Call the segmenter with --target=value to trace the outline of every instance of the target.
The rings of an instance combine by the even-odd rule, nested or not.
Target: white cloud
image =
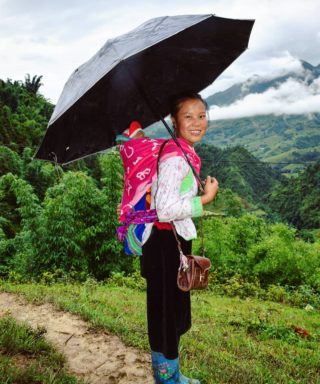
[[[242,57],[231,66],[221,77],[218,81],[214,83],[202,92],[201,93],[205,98],[217,92],[225,90],[236,83],[244,83],[244,86],[248,86],[254,83],[269,80],[291,73],[302,74],[304,71],[300,59],[294,57],[287,51],[285,52],[279,52],[278,56],[274,57],[260,59],[256,61],[247,63],[243,68],[240,64],[241,71],[238,67],[240,60],[241,62]]]
[[[290,78],[278,88],[269,88],[266,92],[259,94],[251,94],[234,103],[229,106],[221,107],[215,106],[210,109],[210,118],[215,120],[224,119],[230,119],[260,115],[273,114],[277,115],[282,114],[308,114],[320,111],[320,78],[318,78],[309,85],[291,78]]]
[[[150,1],[138,0],[134,2],[127,0],[70,0],[66,1],[62,0],[0,0],[0,78],[23,79],[26,73],[42,75],[44,86],[41,90],[45,96],[56,102],[65,82],[74,69],[90,58],[108,39],[129,31],[150,18],[164,15],[202,13],[213,13],[218,16],[238,18],[252,18],[256,19],[249,45],[249,49],[226,70],[206,92],[212,93],[224,89],[237,82],[242,82],[254,74],[265,76],[289,66],[292,57],[303,59],[315,65],[320,63],[319,43],[320,39],[320,25],[319,21],[320,7],[320,0],[228,0],[200,0],[196,2],[189,0],[156,0]]]

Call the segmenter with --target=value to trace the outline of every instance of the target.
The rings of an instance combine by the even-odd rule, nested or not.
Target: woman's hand
[[[207,176],[206,180],[205,181],[204,193],[201,197],[201,201],[203,205],[207,204],[213,201],[217,194],[219,189],[218,182],[214,177]]]

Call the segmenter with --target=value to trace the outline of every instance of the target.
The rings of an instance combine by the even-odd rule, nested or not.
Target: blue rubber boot
[[[155,383],[158,384],[162,383],[173,384],[179,383],[179,367],[178,358],[172,360],[167,358],[161,353],[152,351],[151,355],[152,359],[152,365],[153,371],[155,378]]]
[[[190,379],[186,377],[180,372],[179,367],[179,359],[177,358],[172,360],[167,358],[161,353],[152,351],[152,365],[153,371],[155,378],[155,384],[160,384],[164,383],[169,384],[200,384],[200,381],[194,379]]]

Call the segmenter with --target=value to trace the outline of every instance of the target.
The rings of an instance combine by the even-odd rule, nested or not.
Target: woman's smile
[[[200,135],[202,131],[200,130],[191,130],[191,132],[190,130],[191,134],[196,136]]]

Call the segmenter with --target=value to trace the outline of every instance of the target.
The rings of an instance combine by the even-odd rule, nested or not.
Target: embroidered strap
[[[128,228],[130,224],[139,224],[150,223],[158,220],[157,214],[155,209],[150,209],[152,210],[139,210],[137,211],[131,210],[125,213],[125,221],[123,225],[117,228],[117,234],[120,241],[124,241],[124,239],[128,231]]]

